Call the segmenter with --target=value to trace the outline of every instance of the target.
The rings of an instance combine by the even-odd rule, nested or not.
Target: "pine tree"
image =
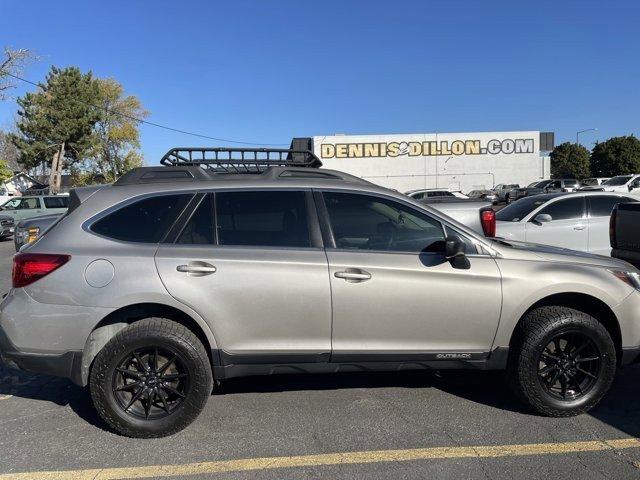
[[[53,194],[60,190],[61,174],[64,168],[68,168],[80,159],[92,146],[94,139],[92,135],[93,127],[100,118],[99,111],[96,105],[99,98],[98,85],[91,72],[84,74],[76,67],[61,69],[53,66],[44,83],[40,87],[40,91],[29,93],[17,100],[19,106],[17,126],[19,133],[12,136],[12,140],[21,153],[19,161],[25,168],[30,169],[42,164],[48,165],[50,169],[50,187]]]

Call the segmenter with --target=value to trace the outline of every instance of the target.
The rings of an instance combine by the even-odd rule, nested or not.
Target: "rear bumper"
[[[621,361],[621,365],[630,365],[640,363],[640,346],[636,347],[623,348],[622,356]]]
[[[82,358],[87,339],[97,323],[114,309],[66,305],[47,304],[36,302],[22,289],[12,289],[0,304],[0,357],[8,366],[29,372],[53,375],[68,378],[78,385],[82,385]]]
[[[71,351],[60,354],[38,354],[22,352],[15,348],[0,325],[0,360],[9,367],[12,368],[34,373],[45,374],[68,378],[78,385],[82,385],[81,375],[82,355],[82,351]]]

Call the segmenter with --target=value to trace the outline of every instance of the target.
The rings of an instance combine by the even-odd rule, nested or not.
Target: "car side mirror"
[[[453,268],[462,269],[466,269],[470,268],[470,264],[466,254],[466,245],[458,235],[451,235],[445,238],[445,258],[449,261]]]
[[[548,223],[552,221],[552,216],[548,214],[539,214],[534,218],[533,223],[534,223],[538,225],[542,225],[544,223]]]

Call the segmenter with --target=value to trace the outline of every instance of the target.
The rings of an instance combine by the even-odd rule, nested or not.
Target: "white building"
[[[553,149],[553,133],[534,131],[450,133],[367,135],[335,135],[293,139],[292,148],[312,148],[325,167],[350,173],[386,187],[402,191],[423,188],[445,188],[467,192],[478,189],[488,189],[500,183],[516,183],[524,186],[534,181],[550,178],[550,160],[547,153]]]

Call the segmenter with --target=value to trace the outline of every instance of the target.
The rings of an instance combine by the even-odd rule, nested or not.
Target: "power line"
[[[260,143],[240,141],[210,136],[183,130],[152,122],[126,114],[122,112],[93,104],[79,100],[80,102],[97,109],[106,111],[140,123],[175,132],[196,137],[223,142],[246,145],[261,146],[286,146],[289,144]],[[13,78],[40,88],[42,87],[40,84],[5,71],[3,74]]]

